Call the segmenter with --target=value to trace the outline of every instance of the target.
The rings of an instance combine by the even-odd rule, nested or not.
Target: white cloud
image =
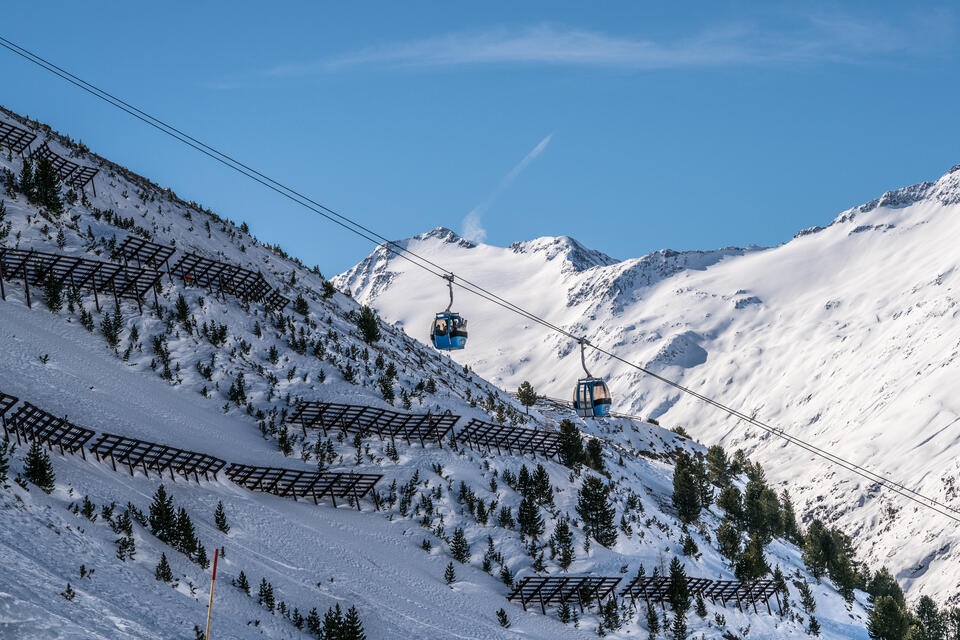
[[[714,67],[781,62],[853,62],[884,54],[928,51],[933,31],[947,29],[953,33],[952,20],[942,19],[935,25],[919,20],[893,25],[842,16],[807,16],[796,22],[790,30],[776,30],[750,24],[730,24],[706,29],[686,37],[663,41],[616,35],[582,29],[544,25],[517,30],[496,29],[483,32],[450,34],[412,41],[380,45],[310,63],[284,65],[273,68],[269,73],[278,76],[337,71],[353,67],[373,65],[416,68],[492,64],[542,64],[625,68],[640,70]]]
[[[461,234],[464,238],[474,242],[483,242],[487,234],[481,220],[482,216],[502,192],[510,186],[529,165],[535,159],[544,151],[550,142],[553,134],[551,133],[544,138],[516,165],[502,178],[496,190],[482,203],[469,212],[462,221]]]

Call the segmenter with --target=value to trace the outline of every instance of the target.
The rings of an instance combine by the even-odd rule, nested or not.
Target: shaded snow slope
[[[609,350],[847,458],[905,482],[910,487],[960,508],[955,486],[960,466],[960,403],[954,388],[960,366],[960,252],[960,170],[956,168],[938,180],[890,192],[878,199],[840,214],[828,227],[808,229],[783,246],[698,252],[663,251],[621,262],[569,263],[560,251],[521,252],[485,245],[465,247],[451,238],[441,243],[430,234],[405,241],[415,251],[517,304]],[[861,555],[874,564],[888,564],[913,599],[924,593],[945,599],[957,593],[960,540],[954,523],[855,478],[653,381],[624,365],[588,354],[589,370],[609,381],[616,410],[663,419],[666,424],[682,424],[703,441],[744,448],[768,468],[770,477],[791,486],[805,514],[836,523],[855,537]],[[490,304],[461,293],[454,307],[471,321],[468,348],[452,356],[508,390],[529,379],[540,392],[567,399],[580,372],[578,351],[572,342]],[[442,282],[379,250],[335,281],[425,342],[431,314],[445,305]],[[523,245],[553,248],[562,239],[542,238]]]

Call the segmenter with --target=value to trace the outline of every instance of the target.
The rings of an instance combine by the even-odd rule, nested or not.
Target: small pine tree
[[[162,541],[168,544],[173,544],[176,538],[177,526],[176,512],[173,505],[172,497],[168,496],[163,485],[160,485],[154,495],[153,500],[149,508],[149,524],[152,534]]]
[[[517,393],[517,397],[520,402],[526,409],[526,413],[529,414],[529,408],[537,403],[538,395],[529,381],[524,381],[519,387]]]
[[[702,594],[698,593],[696,597],[695,604],[695,611],[697,616],[701,618],[705,618],[707,614],[707,610],[705,604]]]
[[[813,636],[818,637],[820,634],[820,625],[815,617],[811,616],[809,622],[808,629],[808,633]]]
[[[616,543],[618,533],[615,521],[615,510],[609,498],[609,488],[600,478],[590,475],[584,481],[582,487],[578,493],[578,501],[576,510],[583,522],[584,532],[603,546],[609,547]]]
[[[692,470],[693,462],[691,456],[685,452],[680,452],[674,469],[673,484],[673,493],[672,500],[681,521],[687,524],[694,522],[699,516],[702,504],[700,494],[694,474]]]
[[[258,594],[258,604],[265,606],[272,614],[275,608],[275,597],[273,588],[271,583],[268,583],[265,578],[262,578]]]
[[[381,338],[381,334],[375,312],[369,306],[364,305],[357,317],[357,326],[360,331],[362,339],[368,344],[372,344],[376,342]]]
[[[197,549],[196,561],[199,566],[205,570],[210,566],[210,562],[207,556],[205,548],[202,544],[198,544]]]
[[[563,464],[572,468],[582,464],[584,456],[583,447],[583,440],[580,432],[572,421],[568,419],[565,419],[560,422],[559,429],[559,455]]]
[[[800,596],[800,603],[806,614],[812,614],[816,609],[816,602],[809,585],[806,581],[802,581],[799,588]]]
[[[294,301],[293,306],[293,311],[305,317],[309,315],[309,306],[305,299],[299,293],[297,297]]]
[[[164,552],[163,554],[162,552],[160,561],[155,569],[155,578],[159,581],[167,583],[171,582],[173,579],[172,571]]]
[[[72,587],[70,583],[68,582],[64,591],[59,594],[68,601],[73,601],[76,595],[76,594]]]
[[[556,554],[556,559],[562,570],[566,571],[575,559],[576,555],[575,549],[573,543],[573,535],[568,520],[564,517],[556,525],[553,533],[551,537],[551,544]]]
[[[538,538],[543,534],[544,528],[544,523],[537,506],[533,499],[528,496],[523,499],[520,504],[518,509],[517,520],[520,530],[521,535],[528,536],[534,540]]]
[[[455,568],[454,567],[453,562],[449,562],[444,573],[444,578],[447,584],[452,585],[456,580]]]
[[[7,435],[4,435],[3,439],[0,443],[0,488],[7,488],[9,465],[10,458],[14,448]]]
[[[338,603],[335,607],[328,610],[323,619],[322,634],[320,637],[328,639],[335,639],[339,640],[344,623],[343,615]]]
[[[669,576],[671,580],[668,590],[668,600],[672,608],[679,618],[683,618],[690,607],[690,597],[684,565],[678,557],[674,557],[670,563],[669,572]]]
[[[214,516],[216,526],[222,533],[226,534],[230,532],[230,527],[227,521],[222,501],[218,501],[218,504]]]
[[[688,556],[692,556],[698,553],[698,547],[695,542],[691,535],[687,533],[684,538],[682,545],[682,551],[684,555]]]
[[[505,610],[502,608],[497,611],[497,615],[498,621],[501,627],[506,628],[510,628],[511,624]]]
[[[24,471],[24,475],[26,479],[46,493],[51,493],[55,485],[55,476],[50,458],[46,451],[42,447],[38,441],[33,441],[25,459]]]
[[[451,553],[456,561],[463,564],[469,561],[470,555],[470,548],[462,528],[456,528],[451,543]]]
[[[908,637],[907,633],[910,627],[910,614],[889,595],[883,595],[875,598],[874,605],[869,614],[867,629],[870,637],[875,640],[894,640]],[[924,638],[931,638],[936,637],[932,634],[922,636]],[[939,638],[945,638],[944,634],[940,633]]]
[[[340,640],[366,640],[366,636],[357,609],[352,605],[348,610],[341,627]]]
[[[175,537],[177,549],[189,557],[192,557],[196,553],[198,544],[196,536],[195,528],[190,517],[182,506],[178,511],[176,519],[176,530]]]
[[[651,638],[655,637],[660,632],[660,620],[656,610],[651,601],[647,601],[647,607],[646,616],[647,628]]]
[[[236,580],[235,585],[238,589],[242,590],[246,595],[250,596],[250,587],[249,582],[243,571],[241,570]]]
[[[44,282],[44,301],[51,312],[57,313],[63,308],[63,281],[56,277],[55,273],[51,270],[48,274]]]

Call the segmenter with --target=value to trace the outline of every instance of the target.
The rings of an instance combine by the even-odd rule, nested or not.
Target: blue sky
[[[274,3],[149,3],[59,3],[55,11],[35,3],[6,3],[0,34],[387,235],[398,239],[443,225],[499,245],[544,235],[568,235],[620,259],[661,248],[694,249],[786,242],[798,229],[829,222],[836,213],[896,187],[937,177],[960,161],[957,17],[949,4],[842,3],[516,3]],[[364,258],[372,247],[4,51],[0,51],[1,103],[85,141],[92,149],[234,220],[246,220],[259,239],[277,243],[331,275]]]

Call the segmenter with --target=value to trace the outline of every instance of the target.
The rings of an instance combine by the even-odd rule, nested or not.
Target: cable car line
[[[440,278],[446,279],[452,272],[345,216],[313,200],[143,111],[61,68],[38,55],[0,36],[0,46],[25,59],[183,143],[349,231],[375,244]],[[908,488],[902,484],[822,449],[728,406],[588,342],[484,288],[458,275],[457,282],[450,281],[451,291],[454,284],[469,292],[580,343],[582,347],[589,346],[596,351],[746,422],[870,481],[879,484],[884,488],[960,523],[960,511],[935,499]]]

